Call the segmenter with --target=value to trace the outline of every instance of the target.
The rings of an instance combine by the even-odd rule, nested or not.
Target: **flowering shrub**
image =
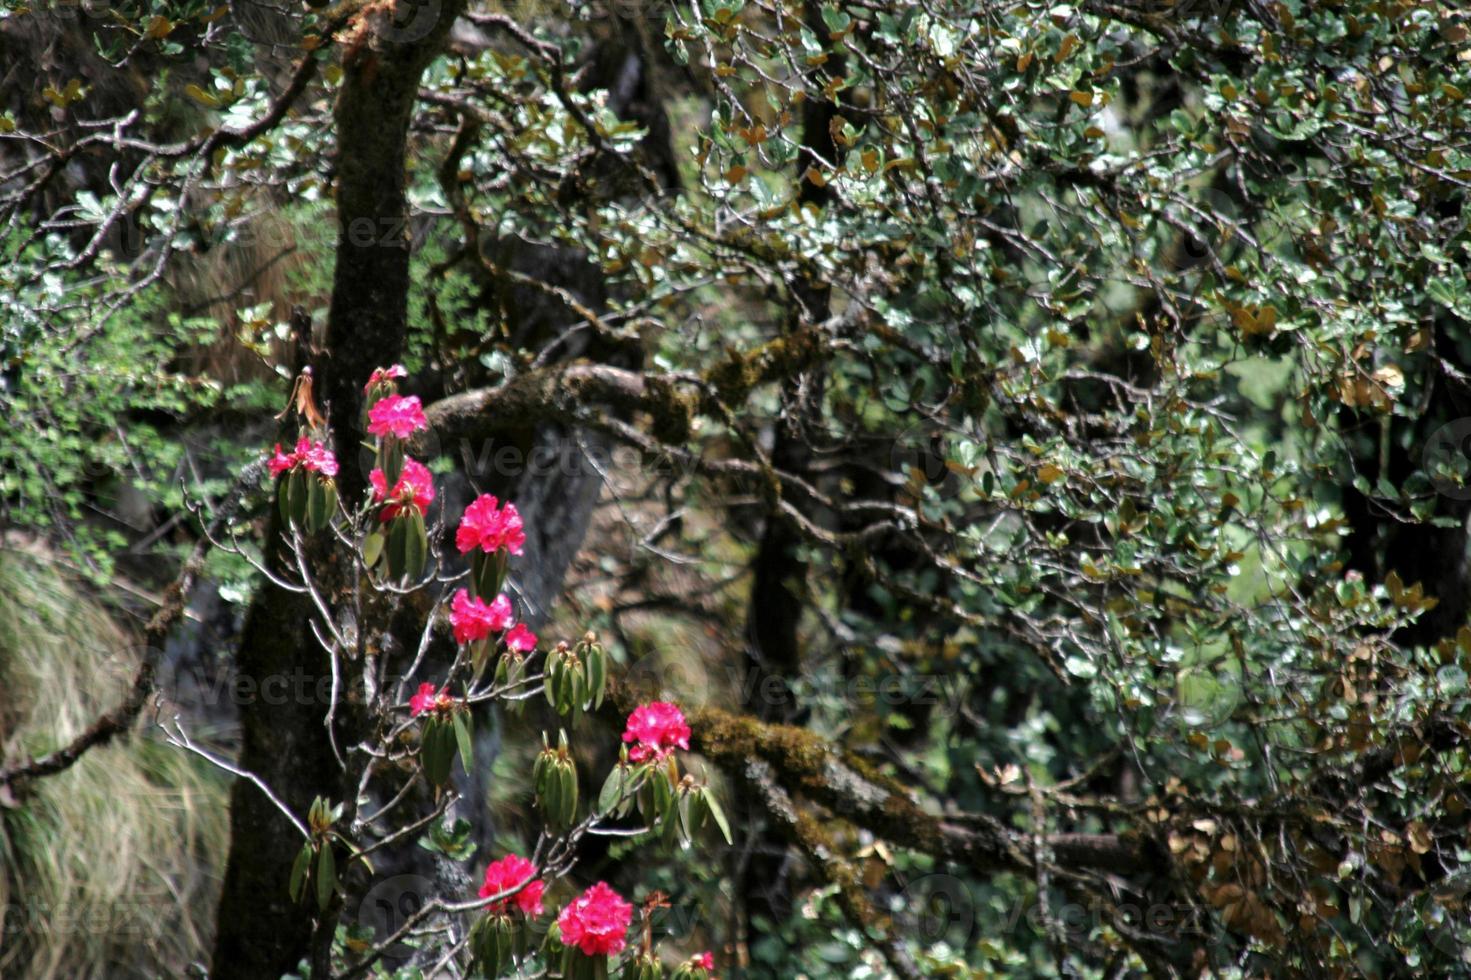
[[[401,819],[405,826],[429,828],[424,846],[458,856],[441,819],[456,796],[453,775],[456,757],[468,773],[475,766],[472,722],[475,706],[499,700],[514,704],[541,692],[566,725],[553,740],[547,732],[533,768],[535,804],[547,828],[531,858],[511,853],[487,865],[476,901],[442,895],[403,927],[428,926],[428,915],[472,915],[463,950],[471,968],[491,978],[513,970],[549,969],[570,980],[601,980],[628,945],[634,905],[600,881],[561,908],[545,944],[538,949],[527,932],[543,911],[549,887],[572,868],[581,837],[638,812],[646,839],[688,843],[709,817],[729,839],[726,821],[705,784],[680,771],[673,753],[690,748],[691,731],[679,706],[661,700],[640,706],[627,719],[618,761],[592,806],[582,793],[568,728],[576,729],[583,713],[601,706],[607,686],[607,653],[592,632],[538,655],[538,636],[520,620],[506,586],[511,558],[523,554],[527,532],[515,504],[481,494],[462,513],[452,536],[463,567],[457,570],[438,546],[449,530],[433,507],[437,498],[433,475],[424,463],[404,455],[404,441],[428,425],[418,398],[399,396],[394,383],[405,374],[398,365],[375,370],[364,387],[370,401],[364,417],[377,445],[367,498],[357,510],[337,500],[333,478],[339,469],[310,398],[304,412],[311,426],[289,454],[275,446],[266,466],[278,483],[282,517],[294,545],[305,547],[302,531],[325,547],[333,541],[352,545],[350,560],[363,585],[391,596],[440,589],[425,637],[396,690],[379,680],[376,646],[349,643],[347,621],[354,630],[373,629],[361,604],[341,620],[330,615],[331,602],[311,579],[286,586],[310,593],[319,615],[316,632],[339,665],[353,663],[361,651],[367,705],[382,714],[381,740],[361,755],[422,779],[432,791],[433,812]],[[346,887],[338,860],[357,861],[361,848],[345,804],[319,798],[303,827],[306,837],[287,885],[293,901],[314,899],[319,915],[332,915]],[[454,638],[455,660],[436,677],[423,677],[423,652],[437,626]],[[630,977],[665,977],[645,919],[644,934],[622,975]],[[689,958],[669,974],[685,980],[703,980],[714,965],[708,953]],[[411,798],[400,789],[370,821],[377,825]],[[394,835],[391,824],[374,833],[383,839]],[[377,955],[397,936],[374,947]]]

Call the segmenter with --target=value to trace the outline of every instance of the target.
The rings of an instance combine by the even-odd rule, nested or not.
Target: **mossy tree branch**
[[[1011,871],[1030,873],[1032,866],[1030,835],[1009,829],[997,819],[978,814],[944,818],[928,810],[906,787],[866,762],[802,728],[768,723],[708,706],[688,715],[694,738],[692,747],[723,768],[740,776],[748,759],[759,759],[769,764],[778,783],[890,842],[983,873]],[[1163,852],[1145,839],[1118,834],[1059,833],[1047,836],[1046,844],[1058,865],[1068,869],[1124,873],[1157,872],[1163,865]]]

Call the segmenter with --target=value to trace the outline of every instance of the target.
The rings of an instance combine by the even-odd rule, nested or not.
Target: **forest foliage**
[[[545,658],[590,630],[607,653],[608,700],[558,695],[526,712],[486,696],[475,730],[496,732],[485,782],[459,788],[469,829],[436,823],[423,850],[449,856],[530,854],[549,817],[537,749],[569,724],[584,811],[616,760],[617,733],[639,704],[679,702],[697,771],[732,813],[733,846],[712,822],[657,858],[617,839],[548,874],[548,906],[603,877],[641,904],[657,889],[670,901],[668,974],[708,947],[722,976],[1471,975],[1468,728],[1471,375],[1471,15],[1452,5],[1407,0],[1111,2],[785,0],[510,4],[403,0],[300,6],[143,1],[12,6],[0,18],[0,103],[0,519],[76,567],[106,601],[129,608],[118,581],[162,590],[203,544],[203,577],[231,609],[224,641],[247,676],[275,623],[299,632],[287,660],[347,623],[416,667],[432,632],[451,678],[473,654],[436,603],[383,587],[421,568],[482,578],[451,546],[464,507],[483,493],[517,501],[532,539],[506,581]],[[304,822],[315,799],[357,801],[323,746],[373,742],[407,705],[343,700],[284,716],[249,709],[219,750],[280,767],[281,796]],[[404,441],[439,489],[419,538],[367,556],[370,469],[391,471],[369,509],[392,497],[404,449],[369,424],[369,367],[400,363],[425,416]],[[259,464],[299,432],[336,447],[346,553],[300,540],[329,525],[278,501]],[[341,976],[372,941],[355,915],[375,879],[364,874],[323,902],[309,941]],[[301,842],[242,844],[239,787],[232,861],[291,862]],[[267,740],[269,725],[318,742],[293,772]],[[227,876],[221,932],[245,928],[243,880]],[[309,567],[326,584],[314,608],[284,597]],[[313,823],[314,862],[335,837]],[[566,845],[575,813],[549,828]]]

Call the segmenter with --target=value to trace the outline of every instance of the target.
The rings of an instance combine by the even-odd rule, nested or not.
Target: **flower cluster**
[[[521,623],[516,623],[506,635],[505,639],[508,647],[516,652],[524,654],[529,653],[536,648],[538,639],[535,633]]]
[[[275,444],[272,456],[267,461],[268,468],[272,477],[278,477],[292,469],[300,467],[310,472],[316,472],[325,477],[335,477],[338,472],[338,463],[334,455],[323,442],[313,441],[304,436],[297,441],[294,451],[288,454],[283,452],[279,443]]]
[[[369,410],[368,433],[381,437],[390,435],[399,439],[407,439],[415,432],[429,428],[419,397],[390,395],[376,402]]]
[[[515,622],[510,600],[504,593],[500,594],[488,604],[462,588],[452,597],[450,618],[456,642],[462,644],[474,643],[485,639],[492,633],[507,631],[505,638],[508,647],[521,653],[528,653],[536,648],[537,636],[523,624]]]
[[[541,880],[535,880],[536,866],[530,861],[513,853],[488,865],[483,884],[479,891],[480,898],[486,898],[509,891],[529,881],[519,892],[509,898],[491,903],[486,909],[493,914],[505,913],[513,905],[529,917],[539,916],[543,911],[542,898],[545,885]]]
[[[667,702],[652,702],[636,709],[629,717],[622,738],[625,743],[634,743],[628,757],[634,762],[663,759],[676,749],[688,750],[691,731],[681,710],[674,704]]]
[[[513,503],[508,502],[501,508],[495,495],[480,496],[467,507],[456,535],[456,546],[462,554],[468,554],[478,548],[485,553],[493,553],[503,549],[514,555],[521,555],[526,538],[522,519]]]
[[[432,475],[426,466],[411,458],[404,458],[400,477],[391,490],[387,486],[387,479],[382,469],[375,468],[369,475],[375,504],[387,502],[380,514],[380,521],[388,522],[412,505],[422,516],[435,497],[435,492]]]
[[[619,954],[625,946],[625,934],[632,918],[632,906],[605,883],[599,881],[563,909],[557,920],[562,944],[577,948],[587,956],[607,956]]]
[[[420,685],[417,691],[410,699],[411,714],[416,717],[426,712],[441,712],[446,711],[453,707],[454,701],[445,690],[436,689],[434,685],[426,682]]]
[[[364,388],[365,394],[371,393],[376,386],[385,385],[394,380],[406,377],[407,373],[402,364],[396,364],[386,368],[375,368]]]
[[[467,590],[462,588],[455,593],[451,603],[451,621],[456,642],[462,644],[472,643],[485,639],[493,632],[502,632],[513,624],[514,618],[510,601],[506,595],[500,594],[489,604],[476,597],[471,596]]]

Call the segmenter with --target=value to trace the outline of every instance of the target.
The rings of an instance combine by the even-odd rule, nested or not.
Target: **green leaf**
[[[316,874],[316,893],[319,909],[325,911],[329,904],[335,891],[337,882],[336,873],[335,858],[331,841],[324,841],[318,855]]]
[[[293,903],[299,902],[302,896],[303,886],[313,853],[310,843],[304,843],[293,863],[290,874],[288,893]]]
[[[471,721],[468,711],[457,711],[454,715],[454,731],[462,764],[467,774],[473,772],[473,754],[471,732]]]
[[[621,800],[628,781],[626,769],[619,765],[615,765],[603,785],[598,795],[596,807],[599,814],[608,814],[612,812]]]
[[[728,845],[733,844],[733,839],[727,818],[716,796],[710,788],[706,787],[704,795],[704,800],[710,815],[715,821]]]

